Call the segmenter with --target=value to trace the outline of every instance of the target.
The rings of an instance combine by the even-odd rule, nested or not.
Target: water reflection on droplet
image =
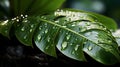
[[[21,31],[25,31],[25,27],[22,27]]]
[[[77,51],[80,45],[76,45],[75,47],[75,51]]]
[[[31,32],[34,30],[30,29],[30,33]]]
[[[67,42],[63,42],[62,45],[62,50],[64,50],[67,46]]]
[[[37,38],[39,41],[41,39],[41,35],[39,34]]]
[[[71,35],[67,35],[66,37],[68,41],[69,40]]]
[[[88,48],[89,51],[93,49],[92,45],[91,47],[90,45]]]

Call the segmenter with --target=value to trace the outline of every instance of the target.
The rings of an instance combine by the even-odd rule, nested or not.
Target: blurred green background
[[[66,9],[67,8],[71,8],[83,10],[95,12],[106,16],[110,17],[116,21],[120,29],[120,0],[67,0],[64,5]]]

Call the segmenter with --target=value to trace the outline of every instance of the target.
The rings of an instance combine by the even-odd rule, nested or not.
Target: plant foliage
[[[87,61],[86,57],[85,57],[84,53],[88,54],[90,57],[99,62],[105,64],[114,64],[120,61],[120,53],[118,49],[118,45],[116,40],[110,30],[116,30],[117,28],[115,21],[109,18],[95,13],[77,10],[71,9],[61,9],[55,10],[65,1],[63,0],[55,0],[51,1],[47,0],[30,0],[31,1],[25,0],[9,0],[10,4],[10,10],[13,11],[13,17],[10,17],[13,19],[8,19],[4,21],[2,19],[0,22],[0,34],[1,34],[6,37],[10,38],[11,31],[13,31],[12,34],[13,35],[24,45],[33,47],[34,42],[36,46],[43,52],[51,56],[56,57],[57,57],[56,49],[57,50],[58,50],[65,55],[70,58],[81,61]],[[113,26],[107,24],[111,23]],[[34,1],[34,2],[32,5],[30,4]],[[47,4],[47,6],[43,6]]]

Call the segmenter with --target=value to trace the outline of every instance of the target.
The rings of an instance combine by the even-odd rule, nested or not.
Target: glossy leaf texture
[[[64,54],[65,55],[71,58],[82,61],[86,61],[84,54],[84,52],[86,53],[94,59],[99,62],[105,64],[112,64],[116,63],[120,61],[120,57],[119,53],[120,53],[118,49],[118,45],[115,39],[112,35],[112,33],[101,23],[96,21],[100,20],[95,18],[97,17],[94,17],[90,15],[87,13],[78,12],[74,11],[66,10],[59,10],[55,12],[54,15],[43,16],[40,20],[49,25],[49,23],[53,27],[55,27],[56,33],[52,34],[54,35],[54,39],[48,39],[54,42],[52,43],[55,43],[50,45],[56,45],[58,50]],[[37,41],[35,38],[36,45],[37,45],[39,49],[43,49],[41,46],[45,48],[48,46],[45,47],[44,43],[45,43],[42,37],[42,34],[41,34],[39,39],[38,37]],[[54,28],[53,29],[50,31],[54,31]],[[40,34],[36,35],[39,36],[39,35]],[[48,52],[49,54],[49,49]],[[47,27],[49,27],[48,25]],[[42,29],[41,27],[40,29]],[[46,28],[45,30],[47,30]],[[40,38],[40,42],[39,40]],[[44,46],[42,46],[43,44]],[[42,41],[41,39],[42,38]]]
[[[16,16],[23,14],[32,15],[39,15],[37,14],[41,15],[39,14],[44,14],[55,10],[61,6],[65,0],[9,0],[10,4],[10,8],[13,14]]]
[[[59,10],[58,8],[58,10],[50,14],[41,16],[33,16],[21,15],[21,17],[17,16],[19,17],[14,18],[11,20],[14,24],[15,28],[14,26],[15,35],[20,42],[27,46],[32,46],[33,48],[33,43],[43,52],[51,56],[57,57],[56,50],[58,50],[66,56],[73,59],[81,61],[87,61],[86,57],[85,57],[84,53],[88,54],[90,57],[99,62],[103,64],[110,64],[108,65],[114,64],[118,62],[120,62],[120,53],[118,49],[118,45],[115,38],[113,36],[111,32],[105,25],[100,22],[100,19],[96,19],[97,15],[95,17],[85,12],[70,10]],[[3,21],[0,25],[0,33],[4,35],[4,30],[7,26],[7,32],[10,29],[12,24],[9,25],[9,22]],[[8,37],[8,32],[7,35]],[[5,35],[6,37],[6,34]]]
[[[120,29],[119,29],[114,32],[112,32],[112,33],[115,38],[117,42],[119,47],[120,47]]]
[[[86,13],[91,16],[95,18],[95,20],[93,21],[99,22],[106,26],[106,27],[112,31],[113,31],[117,30],[118,27],[116,22],[112,19],[109,17],[107,17],[103,15],[101,15],[97,13],[93,12],[89,12],[81,10],[67,9],[68,10],[79,12],[84,13]]]

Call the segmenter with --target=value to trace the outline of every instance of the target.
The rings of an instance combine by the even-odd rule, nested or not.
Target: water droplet
[[[25,31],[25,27],[22,27],[21,31]]]
[[[7,24],[8,20],[7,20],[2,23],[0,24],[3,25]]]
[[[49,37],[48,37],[47,40],[49,43],[51,38]]]
[[[67,37],[67,40],[69,40],[71,35],[67,35],[66,39]]]
[[[27,37],[27,35],[26,35],[22,38],[26,39]]]
[[[59,20],[58,20],[56,21],[55,22],[55,23],[59,23]]]
[[[62,50],[64,50],[67,46],[67,42],[63,42],[62,45]]]
[[[31,32],[34,30],[30,29],[30,33]]]
[[[42,19],[46,19],[46,17],[45,16],[41,16]]]
[[[28,16],[29,15],[25,15],[26,19]]]
[[[75,53],[74,49],[72,52],[73,56]]]
[[[83,32],[87,30],[86,28],[82,28],[81,27],[80,32]]]
[[[68,35],[68,33],[65,34]]]
[[[19,22],[19,19],[16,19],[17,22]]]
[[[24,20],[24,22],[28,22],[28,20]]]
[[[80,45],[76,45],[75,47],[75,51],[77,51]]]
[[[43,28],[40,26],[39,29],[40,30]]]
[[[47,30],[46,28],[45,33],[48,33],[48,29]]]
[[[92,46],[90,46],[89,45],[88,50],[92,50]]]
[[[35,27],[33,26],[35,25],[31,25],[31,28]]]
[[[64,27],[68,27],[66,26],[61,26]]]
[[[85,23],[87,24],[85,25],[90,26],[90,23],[88,22]]]
[[[74,26],[75,26],[75,24],[71,25]]]
[[[39,41],[41,39],[41,35],[39,34],[37,38]]]
[[[70,43],[71,46],[74,44]]]
[[[47,50],[50,46],[46,46],[45,50],[46,49]]]

